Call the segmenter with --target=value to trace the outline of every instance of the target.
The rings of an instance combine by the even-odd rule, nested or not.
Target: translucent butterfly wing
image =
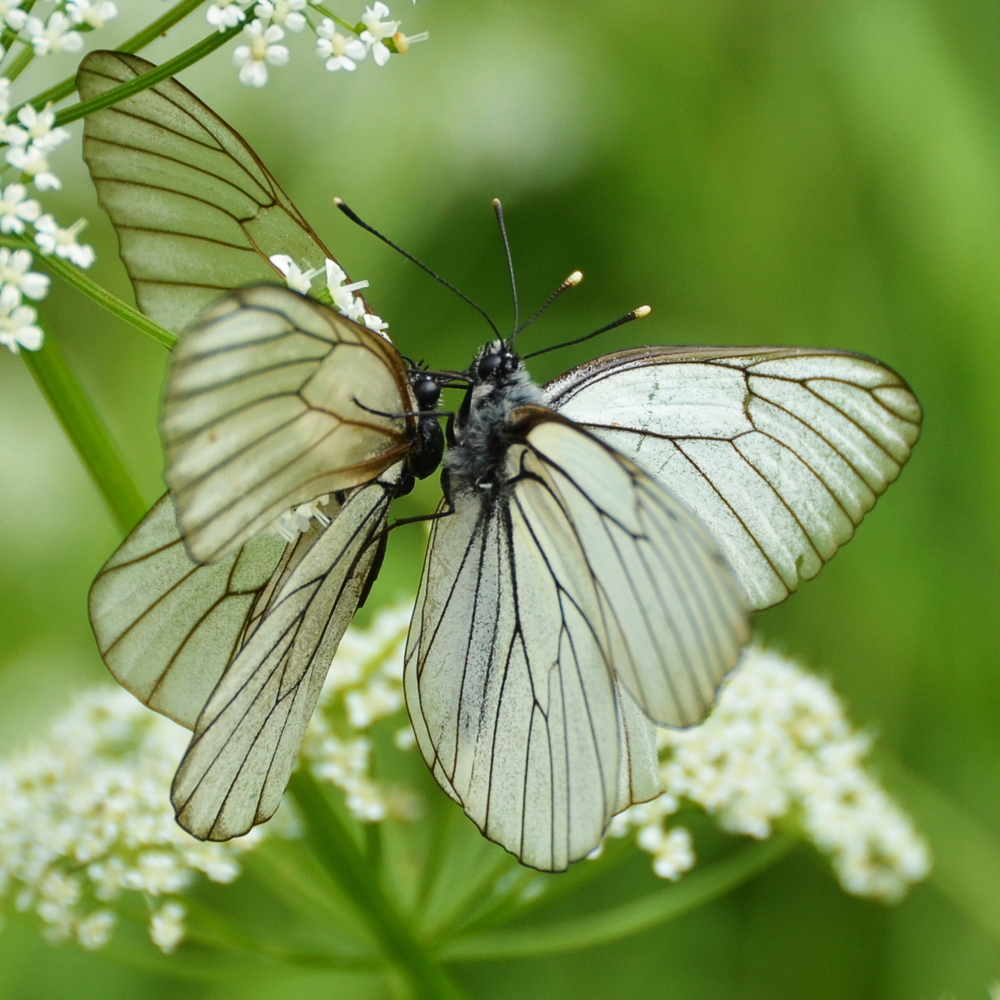
[[[900,471],[920,433],[921,408],[906,383],[887,366],[864,356],[817,349],[761,347],[741,348],[660,347],[627,351],[607,356],[566,373],[545,387],[547,402],[637,462],[682,501],[708,526],[740,579],[751,607],[761,609],[779,602],[817,572],[852,535],[858,523]]]
[[[101,203],[110,216],[118,234],[121,255],[133,284],[139,308],[152,319],[176,333],[187,328],[206,305],[231,288],[280,278],[267,257],[285,253],[304,269],[322,268],[331,255],[247,143],[217,115],[177,81],[170,79],[86,118],[83,151]],[[81,100],[87,100],[155,68],[153,64],[134,55],[97,50],[84,57],[77,79]]]
[[[353,492],[330,525],[318,533],[267,600],[267,609],[205,704],[196,724],[194,735],[173,783],[172,798],[179,824],[200,839],[227,840],[268,819],[278,807],[333,656],[363,594],[377,556],[377,542],[402,469],[398,465],[377,479]]]
[[[414,396],[398,353],[389,341],[336,313],[333,309],[281,286],[269,285],[235,291],[210,307],[176,349],[165,395],[162,424],[167,459],[165,476],[177,503],[180,527],[193,558],[207,562],[222,558],[291,507],[371,480],[411,450],[416,431]]]
[[[222,561],[206,567],[192,562],[183,546],[169,494],[161,498],[102,568],[91,588],[89,606],[91,623],[103,658],[116,680],[146,705],[192,729],[201,710],[239,644],[256,603],[280,561],[285,544],[273,538],[260,537]]]
[[[404,683],[408,705],[421,751],[438,780],[488,836],[534,867],[559,871],[597,846],[612,815],[632,802],[647,799],[659,791],[653,731],[628,694],[656,721],[687,724],[703,717],[724,674],[734,666],[748,631],[737,585],[708,536],[688,514],[638,468],[578,428],[539,409],[524,408],[524,440],[508,450],[506,499],[493,503],[481,491],[456,494],[455,513],[435,522],[408,642]]]

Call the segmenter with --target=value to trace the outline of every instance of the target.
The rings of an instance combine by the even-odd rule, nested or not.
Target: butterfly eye
[[[420,410],[424,411],[435,409],[440,397],[440,386],[433,378],[425,377],[417,380],[413,383],[412,388]]]
[[[492,353],[484,356],[479,361],[477,370],[479,379],[484,381],[488,379],[493,375],[501,368],[503,361],[503,356],[498,353]]]

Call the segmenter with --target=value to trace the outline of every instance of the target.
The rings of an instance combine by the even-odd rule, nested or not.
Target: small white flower
[[[344,315],[358,323],[366,314],[363,300],[354,294],[358,290],[368,287],[370,283],[366,280],[345,284],[347,280],[346,272],[333,260],[327,259],[325,263],[327,288],[333,300],[335,308]]]
[[[91,266],[95,258],[94,250],[90,245],[77,243],[77,236],[87,224],[85,219],[80,219],[68,228],[62,228],[57,225],[52,215],[47,214],[40,217],[35,223],[35,240],[42,254],[46,256],[55,253],[59,258],[68,259],[79,267],[85,269]]]
[[[168,902],[152,915],[150,922],[150,936],[154,944],[165,954],[171,954],[182,941],[185,935],[184,918],[186,914],[185,906],[176,902]]]
[[[72,23],[64,12],[57,10],[50,15],[47,24],[35,17],[29,17],[26,22],[26,32],[34,48],[35,55],[42,56],[64,52],[79,52],[83,47],[83,39],[79,32],[72,30]]]
[[[361,33],[360,38],[372,52],[373,57],[377,65],[384,66],[389,60],[391,53],[390,49],[384,43],[383,39],[393,36],[397,32],[400,22],[383,20],[390,14],[389,8],[382,2],[376,2],[373,7],[367,8],[361,18],[361,22],[365,25],[366,30]]]
[[[0,21],[4,22],[11,28],[17,31],[24,27],[28,14],[19,8],[22,0],[0,0]]]
[[[60,179],[51,170],[45,150],[33,145],[26,147],[11,146],[6,151],[6,159],[9,164],[31,177],[34,184],[40,190],[59,190],[62,186]]]
[[[25,249],[12,250],[0,246],[0,280],[3,284],[0,298],[9,294],[8,289],[16,294],[16,301],[12,301],[12,305],[20,304],[22,295],[37,300],[44,298],[47,294],[50,282],[49,276],[29,270],[33,259],[31,253]]]
[[[311,288],[312,279],[322,273],[322,268],[303,271],[293,260],[290,256],[282,254],[271,255],[269,260],[285,278],[287,287],[303,294],[308,294]]]
[[[290,31],[299,32],[307,25],[306,17],[301,12],[306,7],[306,0],[262,0],[254,8],[255,15],[263,21],[282,25]]]
[[[10,106],[10,93],[9,95],[10,82],[8,78],[4,77],[0,77],[0,118],[5,117],[9,110]]]
[[[356,63],[364,58],[367,52],[365,44],[357,39],[350,39],[336,31],[336,24],[331,19],[325,18],[317,30],[319,36],[317,40],[317,56],[327,59],[324,67],[331,72],[343,69],[352,72],[356,67]]]
[[[6,125],[0,132],[0,139],[14,146],[24,147],[29,145],[47,152],[69,140],[71,136],[68,130],[54,126],[56,115],[49,104],[40,112],[29,104],[21,108],[17,116],[21,125]]]
[[[250,44],[238,46],[233,52],[234,63],[240,67],[239,78],[243,84],[259,88],[267,84],[268,76],[267,65],[282,66],[287,64],[290,55],[286,46],[275,44],[283,39],[284,33],[278,25],[272,25],[265,29],[259,18],[244,27],[244,33],[250,40]]]
[[[32,307],[20,305],[11,309],[0,299],[0,344],[4,345],[13,353],[18,353],[20,347],[34,351],[41,347],[43,340],[43,331],[36,325],[37,313]]]
[[[221,33],[245,20],[244,11],[233,0],[213,0],[206,11],[207,21]]]
[[[115,915],[112,911],[102,910],[93,913],[78,922],[76,926],[77,941],[87,950],[96,950],[104,946],[111,938],[116,921]]]
[[[111,0],[68,0],[67,8],[70,18],[74,24],[86,24],[95,30],[103,27],[106,22],[115,18],[119,12],[116,6]]]
[[[326,527],[331,523],[331,519],[319,508],[326,505],[329,501],[329,495],[324,494],[309,502],[292,508],[282,513],[267,529],[269,533],[281,538],[289,543],[296,541],[299,535],[311,529],[313,519],[322,527]]]
[[[25,222],[34,222],[41,213],[41,207],[38,201],[26,198],[27,190],[23,184],[12,184],[7,186],[0,198],[0,232],[22,234],[25,230]]]
[[[380,334],[388,329],[388,324],[375,314],[365,313],[363,317],[364,325],[372,331]]]

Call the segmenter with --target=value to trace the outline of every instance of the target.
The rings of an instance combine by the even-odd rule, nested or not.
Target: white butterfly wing
[[[521,410],[524,439],[507,452],[505,499],[492,503],[483,492],[462,492],[454,497],[455,513],[435,521],[408,643],[404,681],[408,706],[421,751],[438,780],[482,830],[525,863],[544,870],[561,870],[597,846],[614,812],[659,792],[652,727],[618,686],[619,680],[651,719],[682,726],[703,718],[723,676],[734,666],[748,631],[738,587],[710,538],[688,513],[637,467],[574,425],[536,407]]]
[[[187,328],[206,305],[231,288],[281,278],[268,259],[273,254],[287,254],[304,269],[322,268],[331,255],[244,139],[176,80],[169,79],[86,118],[83,151],[101,203],[112,219],[119,239],[121,255],[133,284],[139,309],[161,325],[178,333]],[[153,64],[135,55],[97,50],[84,57],[77,77],[81,100],[87,100],[155,68]]]
[[[301,549],[268,597],[266,610],[212,693],[199,716],[192,740],[175,778],[171,795],[179,824],[199,839],[226,840],[245,833],[254,825],[266,821],[278,807],[333,656],[363,594],[376,559],[379,537],[402,470],[399,464],[374,481],[354,491],[329,526],[317,533],[308,548]]]
[[[147,706],[192,729],[199,713],[237,648],[254,607],[280,561],[284,543],[269,537],[257,538],[226,559],[207,567],[192,562],[183,546],[169,494],[161,498],[105,564],[92,585],[89,604],[90,618],[101,654],[115,679]]]
[[[162,428],[167,458],[165,475],[178,507],[180,527],[192,556],[201,563],[218,560],[253,536],[288,508],[371,480],[410,451],[416,431],[416,404],[399,354],[391,343],[322,304],[278,285],[263,285],[232,292],[210,307],[182,340],[175,353],[164,400]]]
[[[712,532],[741,581],[750,605],[758,610],[776,604],[814,575],[850,537],[879,494],[897,477],[920,433],[921,409],[908,385],[890,368],[868,357],[818,349],[656,347],[611,354],[566,373],[545,387],[546,401],[558,412],[578,422],[643,467],[698,516]]]

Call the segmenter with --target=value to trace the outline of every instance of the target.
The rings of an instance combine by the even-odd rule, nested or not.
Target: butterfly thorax
[[[543,396],[540,388],[532,381],[521,360],[505,342],[497,341],[486,345],[480,350],[467,372],[470,385],[456,419],[445,464],[454,485],[460,488],[489,489],[495,485],[497,472],[503,462],[509,442],[510,414],[519,407],[526,405],[543,405]]]

